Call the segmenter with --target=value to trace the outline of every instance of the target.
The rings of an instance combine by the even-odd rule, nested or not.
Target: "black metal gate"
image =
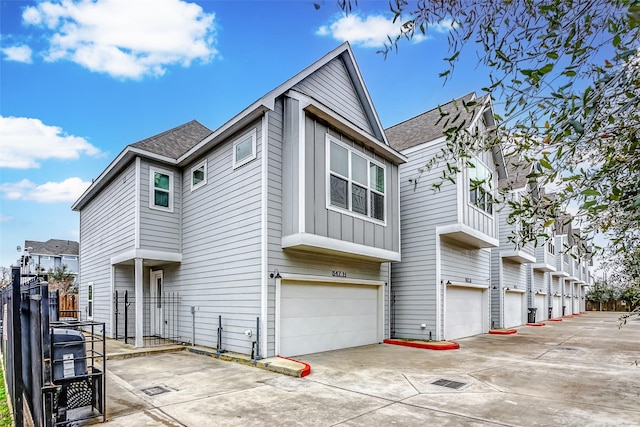
[[[181,342],[180,333],[180,319],[181,301],[178,293],[165,293],[161,296],[143,296],[143,338],[144,346],[157,346],[172,343]],[[135,294],[126,290],[114,292],[113,298],[114,308],[114,338],[129,344],[135,344],[135,325],[136,320],[135,307]]]
[[[105,422],[104,339],[104,324],[92,322],[58,322],[57,303],[51,301],[47,283],[35,277],[23,284],[19,268],[13,268],[12,273],[12,283],[0,291],[0,310],[3,336],[1,348],[5,369],[5,376],[14,413],[15,426],[25,425],[46,426],[65,425],[70,422],[102,415]],[[76,396],[81,395],[87,397],[80,403],[83,408],[82,416],[69,417],[69,410],[81,408],[68,403],[70,394]],[[88,383],[90,385],[81,392],[70,392],[70,384]],[[68,336],[75,336],[76,353],[70,352],[68,345]]]

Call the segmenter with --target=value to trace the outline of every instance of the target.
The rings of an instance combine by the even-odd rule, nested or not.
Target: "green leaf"
[[[555,221],[556,220],[552,219],[547,221],[543,224],[543,227],[548,227],[554,223]]]
[[[541,165],[547,169],[553,170],[553,166],[551,164],[547,159],[543,158],[539,160],[540,164]]]
[[[579,194],[581,194],[588,197],[597,197],[601,195],[597,190],[591,189],[585,189]]]
[[[542,74],[546,74],[552,71],[554,66],[554,65],[550,63],[548,64],[547,64],[538,70],[539,73]]]

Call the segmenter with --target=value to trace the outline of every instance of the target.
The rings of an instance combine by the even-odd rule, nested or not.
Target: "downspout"
[[[268,285],[269,281],[268,276],[268,153],[269,149],[268,142],[269,137],[268,118],[268,112],[265,112],[262,118],[262,142],[261,187],[261,312],[260,316],[262,320],[259,324],[261,330],[257,332],[261,341],[258,346],[263,350],[261,356],[268,357],[268,349],[267,344],[268,338],[267,334],[268,316]]]

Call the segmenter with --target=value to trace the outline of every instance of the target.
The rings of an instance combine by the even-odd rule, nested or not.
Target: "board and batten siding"
[[[503,324],[502,319],[502,299],[504,295],[502,280],[501,259],[499,251],[493,250],[491,252],[491,320],[492,328],[502,327]]]
[[[436,314],[436,258],[436,226],[457,223],[457,187],[446,181],[440,191],[433,191],[430,185],[433,181],[425,174],[418,172],[441,148],[436,144],[432,144],[407,154],[408,162],[399,166],[401,234],[402,261],[392,264],[391,273],[394,298],[394,333],[395,337],[422,338],[431,330],[435,336]],[[442,172],[442,167],[437,167],[431,172],[436,175]],[[427,324],[427,330],[421,329],[420,324]]]
[[[292,88],[317,100],[353,123],[370,134],[374,134],[373,130],[364,110],[345,65],[344,61],[339,57],[334,59],[312,74],[304,79]]]
[[[268,119],[269,143],[268,141],[267,230],[268,240],[267,244],[268,256],[267,271],[272,272],[277,269],[284,278],[290,274],[332,278],[332,271],[344,271],[349,278],[389,282],[388,266],[384,263],[372,262],[314,253],[282,249],[282,237],[293,232],[297,228],[298,174],[297,130],[289,128],[298,124],[298,101],[285,97],[276,99],[274,110],[269,112]],[[268,338],[267,355],[275,355],[276,280],[269,278],[267,293],[269,315],[267,328]],[[388,331],[388,309],[385,303],[385,331]],[[388,289],[385,289],[385,298],[388,298]],[[326,206],[321,207],[326,211]],[[383,335],[388,337],[388,332]]]
[[[305,232],[344,241],[387,250],[398,252],[400,248],[398,217],[398,167],[388,160],[339,133],[307,114],[305,118],[305,184]],[[384,165],[385,169],[385,181],[386,225],[339,211],[327,209],[327,134],[354,150]]]
[[[260,256],[261,228],[261,182],[262,132],[261,121],[256,121],[191,164],[184,167],[180,189],[183,194],[182,229],[182,246],[183,262],[178,265],[169,264],[163,270],[165,292],[178,292],[181,298],[180,327],[180,338],[191,343],[193,334],[191,308],[195,306],[195,343],[211,347],[216,347],[218,318],[221,314],[224,334],[223,344],[225,349],[246,354],[250,353],[252,338],[245,335],[244,331],[251,328],[255,333],[256,319],[260,315],[261,297],[261,260]],[[237,138],[255,129],[256,134],[257,158],[237,168],[233,168],[233,144]],[[207,163],[207,184],[191,191],[191,168],[205,159]]]
[[[87,315],[87,284],[92,281],[94,285],[93,305],[94,309],[93,320],[106,323],[106,329],[105,334],[111,337],[110,312],[112,304],[111,285],[111,269],[110,258],[115,255],[134,248],[135,224],[135,197],[136,169],[135,162],[132,162],[120,173],[80,211],[80,268],[82,276],[79,288],[80,297],[79,306],[84,319]]]
[[[140,166],[140,248],[145,249],[180,253],[180,226],[182,207],[182,174],[176,169],[160,164],[152,163],[146,160],[142,160]],[[153,197],[150,190],[151,180],[150,171],[152,167],[167,171],[172,172],[174,181],[173,188],[173,212],[169,212],[150,208],[150,198]]]

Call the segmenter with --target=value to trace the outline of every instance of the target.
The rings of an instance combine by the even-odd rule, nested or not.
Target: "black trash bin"
[[[529,307],[528,310],[528,323],[535,323],[536,321],[536,314],[537,308]]]
[[[552,319],[552,315],[553,307],[549,307],[548,310],[548,319]]]
[[[81,331],[69,329],[54,328],[52,336],[53,358],[53,375],[54,381],[87,375],[86,358],[85,338]]]

